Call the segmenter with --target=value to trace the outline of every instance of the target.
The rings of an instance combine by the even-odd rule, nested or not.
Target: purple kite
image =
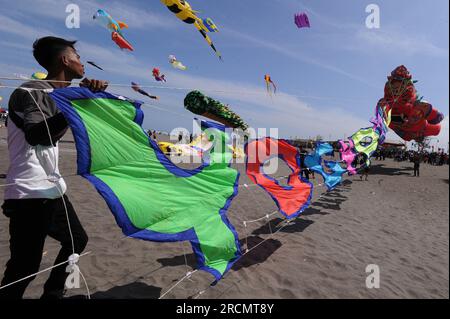
[[[310,24],[308,16],[307,17],[306,13],[299,13],[295,14],[295,24],[296,24],[298,28],[308,27],[309,29],[310,25]]]

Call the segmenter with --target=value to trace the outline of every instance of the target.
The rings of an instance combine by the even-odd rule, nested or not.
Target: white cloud
[[[0,46],[5,47],[9,47],[14,49],[18,49],[22,51],[31,51],[31,47],[22,43],[13,42],[5,41],[0,41]]]
[[[441,123],[441,132],[439,136],[437,136],[437,140],[438,140],[437,144],[439,148],[443,148],[447,150],[448,150],[449,144],[449,116],[447,115]]]
[[[21,22],[13,19],[7,16],[0,14],[0,32],[11,34],[27,39],[32,39],[33,40],[40,37],[50,35],[56,35],[52,31],[41,28],[37,28]]]
[[[77,50],[80,54],[81,58],[97,61],[101,61],[102,66],[106,66],[111,69],[109,71],[115,73],[123,74],[122,70],[124,71],[128,69],[131,64],[137,64],[138,62],[136,58],[132,55],[125,51],[120,50],[115,48],[112,50],[108,48],[80,40],[76,45]],[[133,72],[129,71],[130,76]]]
[[[222,32],[226,35],[249,42],[257,46],[272,50],[295,60],[309,64],[314,65],[329,71],[336,73],[365,84],[371,87],[376,87],[375,85],[369,82],[363,77],[350,73],[338,67],[331,65],[325,63],[316,59],[307,56],[303,53],[299,51],[292,51],[280,44],[269,41],[262,39],[237,31],[227,28],[222,28]]]
[[[167,19],[167,16],[157,14],[149,10],[151,6],[149,4],[147,9],[128,5],[123,1],[108,1],[108,3],[103,3],[99,1],[85,0],[71,1],[73,0],[40,0],[37,6],[35,0],[20,0],[20,12],[23,13],[25,12],[33,14],[33,16],[40,16],[61,21],[61,25],[65,27],[65,20],[69,13],[64,12],[68,4],[75,4],[79,6],[81,19],[81,27],[86,24],[93,26],[95,23],[92,18],[95,12],[101,8],[107,11],[112,17],[118,21],[123,21],[129,24],[130,28],[136,29],[159,28],[172,28],[177,25],[177,21],[173,19]],[[169,11],[168,16],[170,16]]]
[[[327,33],[326,38],[322,35],[316,35],[324,39],[321,43],[329,43],[333,49],[338,49],[356,51],[379,54],[380,50],[388,53],[395,52],[402,52],[403,55],[423,55],[448,59],[449,53],[448,48],[443,48],[431,42],[429,34],[414,32],[416,33],[406,32],[393,25],[390,26],[383,24],[382,29],[370,29],[366,28],[363,19],[360,24],[355,23],[351,23],[320,14],[300,1],[296,0],[274,0],[281,4],[288,6],[293,10],[298,10],[298,4],[311,15],[311,19],[316,21],[317,24],[330,26],[330,30],[338,30],[337,32]],[[344,36],[347,32],[351,36]],[[345,31],[344,35],[341,31]],[[362,10],[365,7],[361,6]],[[404,26],[397,26],[401,28]]]
[[[145,64],[125,52],[113,52],[95,44],[80,41],[78,47],[82,57],[100,61],[103,68],[107,69],[110,73],[120,75],[121,79],[128,78],[132,81],[140,82],[145,89],[152,93],[163,97],[160,102],[154,102],[157,107],[162,107],[169,112],[175,112],[184,119],[154,110],[149,114],[157,113],[158,115],[171,117],[173,121],[173,127],[177,127],[179,122],[190,123],[186,118],[195,116],[183,110],[183,97],[191,90],[197,89],[214,98],[230,104],[232,108],[253,126],[260,127],[278,127],[283,137],[294,136],[306,137],[320,134],[325,137],[340,138],[351,135],[361,127],[367,127],[372,114],[368,114],[366,119],[357,118],[342,108],[333,108],[325,109],[316,105],[308,105],[299,97],[280,91],[273,98],[269,97],[264,87],[243,82],[231,81],[192,75],[179,71],[164,70],[168,83],[164,85],[154,82],[151,76],[151,61]],[[109,91],[146,101],[146,99],[132,92],[127,83],[122,82],[123,86],[110,86]],[[159,124],[153,117],[150,117],[153,126]],[[151,110],[145,108],[146,113]]]
[[[383,29],[384,31],[372,29],[372,30],[364,28],[358,30],[356,33],[355,38],[359,40],[359,49],[373,51],[375,48],[377,51],[400,52],[404,55],[420,55],[418,54],[444,58],[448,58],[449,54],[448,49],[441,48],[432,43],[424,36],[417,35],[414,37],[409,36],[411,35],[401,34],[394,31],[385,32],[386,28]]]
[[[16,74],[24,74],[30,75],[35,72],[37,71],[35,69],[34,71],[31,67],[27,67],[14,65],[4,63],[0,63],[0,68],[1,72],[0,74],[3,76],[8,76],[13,77],[15,73]]]

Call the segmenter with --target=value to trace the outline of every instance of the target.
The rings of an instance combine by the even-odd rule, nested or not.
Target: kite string
[[[75,251],[73,234],[72,232],[71,225],[70,221],[67,207],[65,199],[61,189],[60,190],[60,185],[55,183],[56,188],[57,188],[59,193],[60,193],[63,204],[65,211],[66,218],[68,226],[69,233],[71,240],[72,250],[72,254],[75,255]]]
[[[242,254],[240,258],[241,258],[259,246],[266,241],[270,239],[283,228],[288,225],[286,223],[286,225],[279,229],[273,233],[272,234],[272,230],[270,236],[254,246],[253,248],[248,249],[248,241],[247,243],[247,247],[246,251]],[[194,273],[198,271],[198,269],[197,269],[192,272],[189,272],[181,279],[162,295],[161,295],[159,299],[162,299],[166,294],[172,290],[179,284],[187,278],[192,276]],[[211,286],[211,284],[209,287],[203,290],[196,294],[198,296],[206,292]],[[279,225],[287,219],[283,219],[280,223],[276,224]],[[266,220],[268,215],[266,215],[262,218]],[[273,215],[276,211],[272,213],[269,215]]]
[[[191,119],[192,119],[192,117],[187,115],[180,112],[177,112],[166,109],[160,108],[154,105],[146,103],[143,103],[142,106],[158,109],[158,110],[170,113],[178,116],[185,117]],[[170,106],[162,104],[158,104],[160,105],[168,107],[170,107]]]
[[[179,116],[185,117],[191,119],[192,119],[192,117],[187,115],[180,112],[176,112],[166,109],[160,108],[155,105],[146,103],[142,103],[142,106],[144,106],[173,114]],[[49,90],[47,89],[42,89],[26,88],[27,91],[40,91]],[[19,87],[13,86],[8,86],[0,85],[0,88],[7,88],[16,89]],[[159,103],[157,104],[163,106],[167,107],[171,107],[169,105]]]
[[[185,248],[185,241],[181,241],[180,243],[182,247],[184,259],[186,268],[188,269],[188,274],[190,270],[190,268],[187,261],[187,256]]]
[[[0,289],[6,288],[8,286],[16,283],[41,273],[52,269],[63,264],[69,262],[67,261],[66,261],[59,264],[34,274],[21,279],[13,283],[11,283],[2,287],[0,287]],[[191,276],[196,272],[198,271],[196,270],[192,271],[194,272],[188,272],[186,276],[180,281],[171,288],[164,294],[160,297],[160,299],[164,297],[167,293],[174,289],[180,282]],[[266,239],[260,243],[250,249],[248,249],[248,241],[247,244],[247,250],[242,256],[246,255],[249,252],[262,244],[262,243],[268,239]],[[88,295],[88,298],[90,298],[90,294],[88,286],[86,281],[80,270],[80,273],[82,276],[85,283]],[[65,178],[68,177],[79,176],[76,174],[72,174],[70,175],[61,176]],[[262,220],[267,218],[266,215],[255,221]],[[81,257],[91,253],[92,252],[88,252],[81,255],[79,256]],[[202,290],[199,294],[200,295],[205,292],[206,292],[206,290]],[[277,213],[277,211],[273,211],[270,215]],[[287,220],[285,219],[284,219],[277,225],[282,224],[280,223]],[[127,236],[122,239],[128,238],[130,236]],[[272,235],[276,234],[280,229],[273,234]],[[320,184],[315,187],[318,187],[322,184]],[[363,168],[361,168],[356,171],[358,171]],[[247,229],[245,227],[246,231],[247,233]],[[247,222],[251,222],[253,221],[249,221]],[[267,238],[270,239],[271,237]],[[288,220],[291,221],[293,220]],[[184,246],[183,249],[184,251]]]
[[[17,283],[27,279],[35,276],[53,269],[69,262],[69,260],[67,260],[60,263],[47,268],[30,275],[29,275],[18,280],[0,287],[0,290]],[[87,255],[91,253],[90,251],[87,252],[82,254],[78,257],[80,258]]]
[[[253,220],[243,221],[246,223],[252,223],[257,222],[268,218],[266,217],[269,216],[269,217],[279,212],[280,211],[276,210],[274,211],[269,214],[267,214],[260,218]]]
[[[249,185],[245,183],[243,184],[238,185],[238,187],[243,187],[247,188],[259,186],[259,185],[254,183],[250,185]],[[275,177],[275,179],[279,180],[288,178],[290,177],[285,175],[283,176]]]
[[[29,94],[42,116],[45,124],[49,140],[52,146],[51,148],[53,157],[53,169],[51,178],[47,173],[48,178],[43,180],[47,180],[53,183],[60,194],[63,204],[65,212],[67,223],[68,228],[71,241],[72,250],[72,254],[75,255],[75,251],[74,240],[70,221],[66,202],[60,184],[57,182],[61,180],[61,176],[58,176],[58,180],[55,180],[56,174],[55,174],[57,167],[57,163],[56,148],[54,144],[48,124],[46,115],[44,113],[29,89],[27,88],[20,87],[18,88],[24,90],[29,93]],[[86,282],[87,291],[89,289]],[[18,184],[16,181],[13,185]],[[7,185],[10,186],[11,184]]]
[[[289,225],[293,221],[299,218],[302,215],[298,215],[293,219],[288,219],[283,216],[283,219],[275,226],[277,227],[283,223],[285,223],[285,224],[274,232],[269,235],[270,236],[257,244],[253,247],[249,249],[248,248],[248,244],[246,251],[242,254],[240,258],[244,257],[247,254],[261,245],[266,241],[272,238],[285,227]],[[206,289],[199,291],[194,298],[195,299],[196,299],[201,295],[203,294],[213,286],[209,285]],[[254,221],[258,221],[266,219],[268,215],[266,215]],[[324,185],[324,183],[321,183],[314,187],[317,188]],[[275,211],[270,214],[271,216],[279,211]],[[357,172],[362,169],[364,168],[362,167],[358,169],[357,168]],[[224,276],[224,277],[228,275],[228,273],[227,272]],[[246,222],[247,221],[244,221],[244,226]],[[320,198],[323,195],[321,194]],[[251,222],[253,221],[249,221],[247,222]]]
[[[67,207],[66,204],[65,200],[59,187],[57,184],[57,188],[61,195],[62,201],[63,199],[63,204],[65,208],[66,216],[68,223],[69,234],[70,234],[72,246],[72,250],[73,254],[75,254],[74,247],[74,242],[69,220]],[[69,258],[68,260],[52,267],[46,269],[40,272],[25,277],[7,285],[0,287],[0,289],[2,289],[31,277],[32,277],[40,273],[50,270],[59,266],[69,261]],[[86,280],[79,267],[78,265],[77,271],[80,273],[85,284],[85,286],[87,291],[88,299],[90,299],[90,293],[88,285]],[[18,182],[15,182],[15,183],[0,185],[0,187],[3,186],[8,186],[18,184]],[[63,178],[66,177],[77,176],[77,174],[72,174],[70,175],[62,176]],[[91,252],[89,252],[79,256],[78,258],[87,254]],[[39,181],[50,180],[49,177],[48,179],[43,179]]]
[[[293,220],[289,220],[285,218],[277,224],[276,228],[277,227],[282,223],[288,221],[288,223],[287,223],[279,229],[273,233],[266,239],[262,241],[250,249],[248,249],[248,240],[247,243],[247,248],[245,252],[241,257],[245,256],[248,253],[254,249],[261,245],[266,241],[272,238],[273,238],[274,235],[280,231],[285,227],[289,225],[289,223]],[[187,279],[191,278],[192,275],[198,271],[198,269],[196,269],[192,271],[187,273],[184,277],[179,280],[170,288],[163,294],[158,298],[160,299],[164,298],[170,291],[171,291],[182,282]],[[193,299],[196,299],[201,295],[207,291],[211,286],[208,287],[208,288],[198,292],[196,295],[198,295]],[[268,215],[270,216],[277,213],[279,211],[275,211]],[[260,219],[259,220],[267,219],[267,215],[266,215]],[[121,239],[129,238],[129,236],[126,236]],[[183,252],[185,255],[184,247],[183,245]],[[246,233],[247,234],[248,234],[247,230],[245,227]],[[187,266],[187,260],[186,262],[185,260],[186,264]],[[319,185],[317,187],[321,185],[319,183]]]
[[[288,219],[283,216],[283,219],[278,223],[276,227],[277,227],[283,223],[286,223],[274,232],[267,238],[260,242],[250,249],[245,252],[240,258],[244,257],[247,254],[261,245],[266,241],[273,238],[274,236],[293,221],[299,218],[301,216],[299,215],[293,219]],[[197,299],[200,295],[204,293],[212,287],[210,284],[206,289],[203,290],[196,294],[197,296],[193,299]],[[263,217],[258,220],[266,219],[266,216]],[[224,276],[224,277],[228,275],[228,273],[227,272]],[[277,212],[276,210],[274,213]]]
[[[261,211],[265,211],[264,210],[261,204],[256,198],[252,191],[250,190],[246,187],[245,189],[247,189],[252,197],[253,198],[253,202],[256,202],[260,210],[261,208]],[[269,222],[270,215],[268,214],[266,214],[265,217],[269,223],[269,227],[271,234],[272,232],[272,230],[270,224],[270,220]],[[245,223],[244,222],[245,228],[247,223]],[[248,245],[247,247],[247,252],[248,250]]]
[[[293,219],[289,219],[285,218],[276,225],[278,226],[284,222],[286,224],[284,225],[278,229],[268,238],[259,243],[253,247],[241,256],[242,257],[251,251],[259,246],[267,240],[271,239],[276,234],[281,231],[284,227],[288,226],[293,221],[299,218],[302,215],[299,215]],[[212,287],[210,284],[207,288],[199,292],[197,297],[194,299],[196,299],[202,294]],[[324,184],[320,184],[316,186],[318,187]],[[224,277],[228,275],[228,273],[227,272],[224,276]],[[358,171],[364,168],[361,168],[356,171]],[[262,219],[266,218],[264,217],[260,218]],[[259,263],[257,266],[260,265]]]
[[[264,216],[255,220],[252,220],[246,221],[247,223],[256,222],[267,218],[267,215]],[[313,182],[312,184],[314,185],[314,189],[316,189],[327,185],[323,182],[316,185],[315,186]],[[351,176],[356,176],[359,172],[365,168],[366,167],[361,167],[355,170],[357,174],[348,175]],[[275,214],[279,211],[277,210],[276,210],[270,214],[270,216]],[[320,193],[322,194],[318,197],[320,198],[325,193]],[[343,184],[341,183],[340,183],[339,186]],[[348,180],[347,178],[346,180]]]
[[[157,299],[162,299],[171,291],[182,282],[186,279],[191,277],[192,275],[198,271],[198,269],[195,270],[191,272],[188,272],[185,276],[176,283],[163,294]]]
[[[22,89],[26,91],[30,96],[37,107],[43,118],[46,128],[49,139],[50,142],[52,146],[51,148],[52,152],[51,153],[53,156],[53,170],[52,174],[54,177],[56,171],[57,167],[56,168],[57,158],[55,148],[51,134],[47,121],[47,117],[46,116],[37,102],[34,97],[31,93],[31,91],[26,88],[19,87],[19,89]]]
[[[21,183],[22,181],[26,181],[28,180],[24,180],[16,179],[14,183],[4,184],[0,184],[0,187],[3,187],[15,185]],[[78,174],[68,174],[70,175],[64,175],[60,177],[63,178],[79,176]],[[47,179],[32,180],[35,182],[47,181],[51,181],[53,179],[51,178],[45,178]]]
[[[276,232],[270,234],[269,237],[263,240],[250,249],[249,249],[243,254],[242,254],[240,258],[242,258],[246,255],[250,253],[251,251],[255,249],[261,245],[265,242],[271,239],[280,231],[285,227],[289,225],[289,223],[287,223],[281,227],[275,231]],[[195,295],[197,296],[193,298],[196,299],[201,295],[205,293],[205,292],[213,287],[212,285],[209,285],[207,288],[202,290]],[[276,225],[279,226],[279,225],[287,220],[288,219],[284,218]],[[227,272],[225,275],[224,273],[223,279],[225,279],[225,276],[229,276]],[[298,217],[294,218],[297,219]],[[291,220],[290,220],[288,221],[293,221]]]
[[[82,277],[83,280],[86,288],[87,294],[87,299],[91,299],[91,296],[89,288],[86,280],[78,265],[77,270]]]
[[[198,271],[198,269],[193,270],[195,271],[189,272],[184,276],[184,277],[179,280],[170,288],[163,294],[158,298],[161,299],[163,298],[171,291],[182,282],[187,279],[191,277],[194,273]],[[246,252],[241,256],[243,256],[254,248],[248,250],[248,240],[247,242],[247,248]],[[268,214],[264,217],[267,218]],[[259,246],[259,244],[255,246],[255,247]],[[263,242],[265,241],[267,240],[263,240]],[[123,237],[125,238],[129,237],[127,236],[128,237]],[[206,193],[205,196],[207,195]],[[204,292],[207,290],[203,291]]]
[[[207,92],[218,93],[229,93],[243,95],[266,95],[265,90],[255,91],[248,91],[226,90],[202,89]],[[65,81],[51,80],[27,79],[16,77],[4,77],[0,77],[1,80],[16,81],[23,81],[25,80],[35,82],[48,82],[68,84],[72,84],[76,85],[82,83],[80,82]],[[180,87],[174,87],[151,85],[140,85],[141,88],[157,89],[170,90],[185,91],[189,91],[198,90],[198,88]],[[308,98],[322,100],[334,100],[336,101],[341,100],[356,101],[356,99],[351,99],[339,97],[325,97],[306,95],[291,95],[300,98]],[[132,86],[129,84],[121,84],[109,83],[108,86],[111,87],[124,87],[129,88]],[[16,88],[16,87],[0,85],[0,87],[9,88]],[[43,90],[41,89],[34,89],[37,90]]]
[[[53,156],[53,170],[52,174],[54,178],[56,175],[55,173],[57,169],[57,161],[58,161],[56,153],[56,147],[53,141],[50,130],[48,125],[47,118],[43,111],[30,91],[25,88],[21,88],[28,92],[30,96],[33,100],[36,106],[39,110],[43,118],[47,131],[50,142],[52,146],[51,148]],[[75,254],[75,251],[73,235],[67,207],[63,192],[60,188],[60,184],[58,183],[61,179],[61,176],[58,176],[58,180],[53,180],[51,176],[49,179],[53,183],[60,194],[62,199],[65,211],[66,217],[69,233],[71,240],[72,249],[72,253]]]

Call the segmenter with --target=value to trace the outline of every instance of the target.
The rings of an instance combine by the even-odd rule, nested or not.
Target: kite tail
[[[196,24],[196,26],[199,31],[202,35],[209,45],[214,51],[219,58],[220,59],[222,59],[222,57],[219,51],[217,51],[217,50],[212,42],[212,41],[205,31],[203,30]]]
[[[213,50],[214,50],[216,54],[219,58],[222,62],[223,61],[222,56],[220,52],[216,50],[215,46],[212,44],[211,46]]]
[[[271,81],[272,84],[274,88],[274,93],[275,95],[277,91],[277,87],[273,81]]]

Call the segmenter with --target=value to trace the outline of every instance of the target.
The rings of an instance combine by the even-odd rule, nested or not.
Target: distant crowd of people
[[[436,152],[432,152],[424,151],[421,152],[410,150],[388,149],[390,150],[380,149],[374,155],[377,160],[385,160],[386,157],[391,158],[399,162],[407,161],[413,163],[414,176],[420,177],[420,167],[421,163],[437,166],[449,165],[449,154],[440,149]]]
[[[429,164],[436,166],[449,165],[449,154],[440,149],[436,152],[428,152],[426,151],[420,152],[409,150],[402,150],[394,148],[386,149],[380,148],[372,155],[376,160],[383,161],[387,158],[393,159],[396,161],[407,161],[413,163],[414,176],[420,176],[420,167],[421,163]],[[367,164],[367,157],[363,154],[358,154],[351,165],[356,168],[361,180],[363,179],[367,181],[370,172],[370,168]],[[310,179],[310,175],[314,180],[314,172],[305,165],[305,158],[309,153],[314,151],[314,148],[306,150],[303,146],[299,146],[298,149],[300,156],[300,160],[301,176],[308,180]],[[333,154],[331,154],[331,160],[339,160],[334,155],[340,151],[334,144]]]
[[[437,152],[430,152],[426,151],[420,152],[409,150],[390,149],[388,150],[381,149],[376,152],[374,156],[377,160],[385,160],[387,156],[387,158],[391,158],[399,162],[408,161],[413,163],[417,156],[423,164],[424,163],[436,166],[449,165],[449,154],[444,152],[442,149]]]
[[[193,141],[197,136],[195,134],[195,136],[191,133],[188,135],[181,133],[178,136],[178,143],[192,143]],[[149,137],[156,141],[157,139],[157,135],[170,135],[167,133],[154,130],[147,130],[147,133]]]
[[[147,132],[148,136],[152,138],[154,140],[158,139],[157,138],[157,134],[156,136],[157,133],[156,130],[148,130]]]

